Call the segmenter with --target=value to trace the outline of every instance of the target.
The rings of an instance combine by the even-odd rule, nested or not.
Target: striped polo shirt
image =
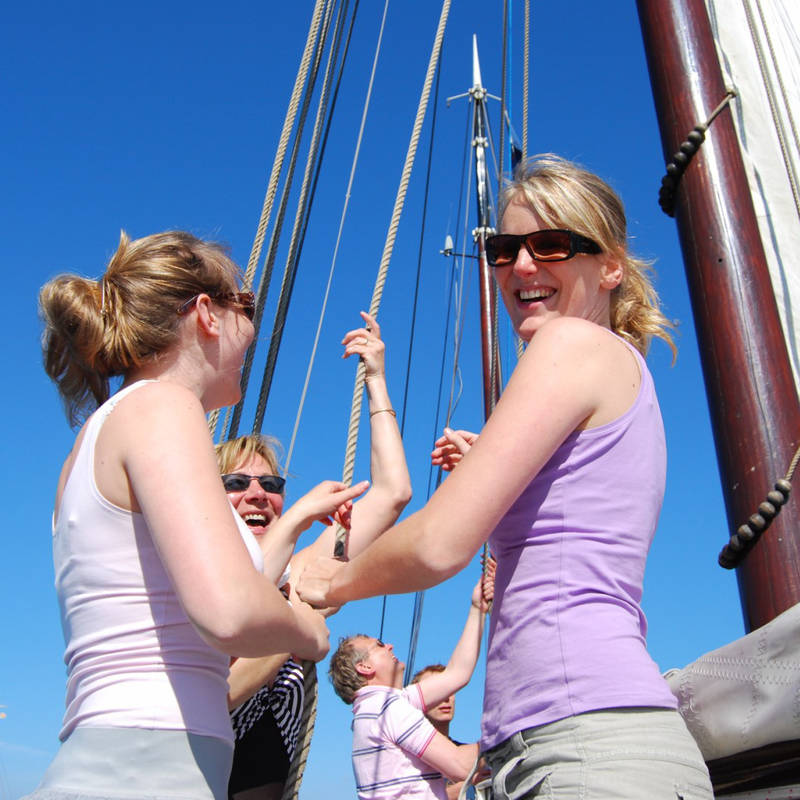
[[[353,705],[353,765],[359,800],[393,800],[398,798],[420,800],[447,800],[442,775],[422,760],[425,750],[437,732],[424,715],[424,703],[418,684],[413,684],[402,690],[384,686],[367,686],[357,691]]]

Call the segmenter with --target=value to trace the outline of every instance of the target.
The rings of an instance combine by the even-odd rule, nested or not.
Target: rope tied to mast
[[[662,179],[658,199],[659,206],[669,216],[674,218],[677,189],[681,179],[692,159],[704,141],[706,132],[715,119],[737,94],[729,88],[725,96],[706,121],[695,126],[667,165],[666,173]]]
[[[740,564],[780,511],[783,505],[787,504],[791,488],[791,481],[800,459],[800,447],[797,448],[784,477],[776,481],[773,489],[768,492],[765,500],[758,507],[758,511],[749,517],[748,521],[739,527],[719,554],[718,561],[719,565],[726,569],[732,569]]]

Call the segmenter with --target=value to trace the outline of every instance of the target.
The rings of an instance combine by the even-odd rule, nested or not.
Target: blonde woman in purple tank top
[[[666,458],[663,427],[654,388],[644,358],[653,335],[674,347],[645,263],[628,252],[625,213],[620,199],[603,180],[579,166],[548,154],[521,165],[501,196],[500,232],[486,239],[486,252],[511,321],[527,347],[481,435],[446,430],[433,452],[433,461],[452,473],[422,509],[384,534],[373,546],[347,564],[321,559],[308,567],[297,585],[301,598],[324,607],[375,595],[419,590],[441,583],[468,564],[487,539],[497,560],[495,599],[491,620],[481,745],[491,768],[494,797],[602,800],[668,800],[713,797],[707,770],[645,645],[646,623],[640,607],[644,567],[663,498]]]

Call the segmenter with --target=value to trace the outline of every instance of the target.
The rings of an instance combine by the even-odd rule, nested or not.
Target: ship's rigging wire
[[[318,683],[316,667],[314,661],[307,660],[303,662],[304,678],[304,700],[301,732],[284,786],[282,800],[297,800],[300,786],[305,769],[315,726],[318,696]],[[314,198],[330,130],[344,68],[346,62],[354,24],[360,0],[356,0],[351,17],[344,49],[341,59],[330,108],[320,150],[318,155],[308,203],[300,202],[297,220],[292,235],[288,259],[296,264],[299,260],[305,238],[312,203]],[[334,43],[329,58],[329,66],[322,92],[323,97],[326,96],[326,88],[331,66],[335,61],[334,53],[338,53],[341,40],[341,22],[347,15],[348,2],[346,0],[340,8]],[[321,98],[318,124],[322,117],[323,100]],[[315,127],[314,137],[318,135],[319,127]],[[284,476],[288,471],[288,462],[284,469]]]
[[[503,24],[501,70],[501,90],[500,94],[501,110],[499,127],[498,160],[497,172],[498,198],[502,189],[504,178],[505,123],[507,116],[507,80],[509,51],[508,40],[509,16],[509,5],[508,0],[504,0],[503,7]],[[495,344],[491,355],[492,373],[492,386],[496,386],[497,374],[500,369],[499,334],[498,288],[495,282],[492,298],[493,340]],[[487,120],[487,131],[490,129]],[[493,203],[492,207],[497,209]]]
[[[448,299],[445,326],[445,340],[443,344],[436,409],[432,439],[436,439],[440,430],[440,420],[448,337],[451,314],[455,306],[453,340],[453,366],[445,425],[449,426],[451,418],[460,397],[460,392],[454,396],[456,384],[460,376],[459,356],[463,337],[464,286],[466,281],[465,260],[464,256],[455,256],[452,265],[448,290]],[[462,167],[459,196],[459,205],[456,218],[460,219],[463,205],[464,221],[461,231],[463,238],[460,252],[465,253],[471,184],[467,176],[471,172],[473,151],[471,146],[472,117],[475,111],[471,105],[467,107],[466,132],[462,160]],[[414,673],[414,666],[424,603],[425,590],[415,593],[407,659],[404,679],[406,684]],[[442,479],[442,470],[430,465],[426,500],[439,486]],[[384,596],[383,612],[381,622],[381,639],[383,630],[386,601]],[[434,471],[436,475],[435,486],[431,487]],[[456,238],[460,235],[457,229]]]
[[[508,0],[503,0],[503,26],[501,56],[501,90],[500,94],[501,110],[501,121],[499,131],[499,146],[498,193],[502,189],[504,158],[504,123],[506,115],[507,82],[508,42],[509,5]]]
[[[286,155],[290,133],[299,115],[287,173],[257,293],[256,331],[262,317],[305,124],[325,47],[328,41],[335,2],[319,0],[315,6],[304,52],[272,170],[244,281],[246,286],[253,284]],[[329,98],[329,87],[338,56],[348,4],[345,0],[338,10],[334,38],[328,57],[289,248],[253,429],[260,430],[299,260],[358,5],[356,0],[331,102]],[[377,315],[434,76],[436,81],[435,98],[438,98],[442,42],[451,0],[444,0],[396,200],[370,305],[370,314]],[[434,432],[438,434],[450,318],[453,314],[453,364],[446,417],[448,426],[460,398],[460,370],[459,357],[464,331],[465,289],[469,277],[462,258],[452,263]],[[288,471],[323,324],[365,124],[388,8],[386,0],[372,71],[330,271],[314,342],[283,473]],[[306,704],[304,710],[305,730],[286,783],[283,800],[296,799],[316,714],[316,671],[313,664],[306,664]],[[400,425],[401,437],[404,433],[418,300],[437,111],[434,104],[419,244],[417,271]],[[358,365],[342,480],[349,484],[352,479],[364,381],[363,363]],[[408,660],[410,674],[416,653],[424,596],[424,591],[416,595]],[[504,147],[503,122],[505,118],[508,0],[504,0],[503,77],[500,147]],[[502,182],[503,152],[498,165],[484,103],[475,103],[472,114],[481,113],[494,168]],[[234,409],[227,435],[236,436],[243,400]],[[242,381],[243,396],[246,390],[255,348],[255,343],[248,354]],[[468,180],[462,234],[466,245],[470,184]],[[499,358],[496,346],[491,356],[493,386]],[[497,343],[497,291],[493,292],[495,339]],[[524,121],[523,152],[527,152],[527,113]],[[468,159],[463,159],[461,199]],[[380,628],[382,637],[386,605],[385,596]],[[442,480],[442,469],[437,470],[436,488]],[[306,85],[302,104],[299,98],[302,85]],[[431,493],[431,471],[428,483],[428,497]],[[528,22],[528,4],[526,0],[526,31]],[[213,418],[212,432],[218,423]],[[492,193],[487,179],[488,196]]]
[[[433,158],[440,85],[441,69],[437,65],[430,136],[428,151],[418,252],[410,336],[409,341],[400,424],[401,437],[404,437],[413,348],[415,336],[424,242]],[[412,664],[415,657],[419,626],[421,619],[424,592],[415,593],[414,610],[412,614],[412,630],[409,648],[408,663]],[[382,639],[386,607],[386,595],[383,596],[380,630]],[[442,377],[443,373],[440,373],[440,388],[436,398],[440,398]],[[446,335],[443,347],[443,357],[446,350]],[[406,680],[410,673],[407,667]]]
[[[411,332],[408,342],[408,356],[406,360],[406,373],[403,385],[403,405],[400,414],[400,438],[405,437],[406,421],[406,411],[408,407],[408,390],[411,383],[411,359],[414,348],[414,341],[417,328],[417,308],[419,304],[419,290],[422,273],[422,256],[425,239],[425,228],[428,218],[428,199],[430,195],[431,175],[431,168],[433,164],[433,148],[436,132],[436,122],[439,103],[439,84],[442,73],[440,64],[436,69],[436,85],[433,92],[433,110],[431,114],[431,133],[428,145],[428,161],[425,171],[425,189],[422,202],[422,220],[420,226],[419,246],[417,250],[417,272],[414,284],[414,298],[411,308]],[[411,628],[414,629],[414,622],[422,612],[422,602],[418,599],[419,591],[414,599],[414,610],[411,616]],[[386,619],[386,608],[387,598],[384,594],[381,603],[381,619],[379,639],[383,639],[383,630]],[[447,323],[445,323],[445,336],[442,352],[443,358],[447,348]],[[439,392],[441,392],[441,374],[439,380]],[[417,605],[421,606],[417,612]]]
[[[275,159],[270,176],[259,222],[245,273],[245,286],[251,285],[260,256],[272,206],[277,189],[277,185],[288,145],[289,137],[296,117],[303,85],[306,81],[315,49],[314,45],[322,20],[325,4],[324,0],[316,0],[309,31],[281,133]]]
[[[242,397],[234,408],[227,436],[233,439],[237,434],[245,397],[246,396],[266,301],[271,283],[273,269],[287,204],[308,110],[315,86],[325,40],[324,36],[319,36],[314,47],[314,62],[309,66],[310,78],[306,84],[300,116],[293,140],[292,153],[284,185],[277,218],[272,230],[267,254],[256,294],[256,306],[254,320],[256,338],[246,354],[242,373],[241,386]],[[333,5],[328,5],[323,24],[326,32]],[[282,286],[282,296],[286,289]]]
[[[523,122],[522,127],[522,156],[523,162],[528,156],[528,113],[529,91],[529,69],[530,47],[530,23],[531,17],[530,0],[525,0],[524,9],[523,63],[523,82],[522,101],[523,109],[522,118]]]
[[[289,140],[300,102],[300,97],[308,75],[318,33],[321,24],[325,0],[316,0],[303,52],[286,113],[270,175],[261,212],[243,281],[244,288],[251,286],[257,267],[277,188],[278,181],[283,165]],[[219,416],[218,408],[209,414],[209,426],[213,437],[216,432]]]
[[[370,77],[363,107],[361,120],[340,219],[335,245],[315,336],[304,383],[283,471],[285,476],[288,471],[298,431],[317,350],[333,279],[340,244],[359,157],[376,72],[380,54],[389,0],[386,0],[376,45]]]
[[[293,291],[299,257],[298,246],[298,236],[310,199],[308,191],[314,166],[318,158],[322,126],[329,95],[330,80],[335,62],[333,46],[329,52],[328,63],[325,72],[305,168],[281,284],[277,306],[252,429],[254,433],[261,431],[268,396],[271,386],[290,301]],[[279,214],[271,239],[269,256],[270,270],[275,258],[296,162],[301,140],[298,135],[295,142]],[[325,33],[321,36],[314,71],[314,82],[322,55],[331,14],[334,4],[332,3],[326,16]],[[337,34],[335,38],[336,45],[340,44],[342,14],[337,16]],[[304,123],[311,97],[309,93],[303,107],[302,118]]]
[[[522,65],[523,75],[522,100],[522,143],[521,162],[524,163],[528,156],[528,122],[530,47],[530,29],[531,15],[530,0],[525,0],[524,4],[523,61]],[[517,362],[524,354],[524,342],[515,332],[514,337]]]
[[[439,60],[444,32],[450,8],[450,0],[443,0],[440,16],[414,124],[383,252],[370,306],[370,315],[377,316],[386,279],[412,168],[437,65]],[[365,374],[363,363],[359,363],[353,395],[342,481],[349,486],[352,482]],[[340,528],[337,532],[336,555],[346,553],[345,540],[345,532]]]
[[[465,261],[462,257],[458,270],[459,278],[456,283],[455,290],[454,343],[454,355],[447,414],[445,424],[449,426],[452,415],[457,407],[463,387],[461,376],[459,356],[461,343],[463,338],[465,301],[467,276]],[[469,175],[471,171],[473,151],[469,145],[471,138],[472,125],[469,121],[467,131],[467,147],[464,160],[467,171],[466,182],[465,198],[463,205],[463,222],[461,230],[462,243],[460,252],[466,253],[469,230],[468,223],[472,184]],[[468,119],[472,118],[473,108],[468,106]]]

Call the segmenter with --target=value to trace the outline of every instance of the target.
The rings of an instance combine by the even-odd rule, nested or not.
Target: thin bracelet
[[[370,419],[377,414],[385,412],[389,413],[396,418],[396,413],[394,409],[390,408],[381,408],[383,409],[378,409],[369,413]]]

